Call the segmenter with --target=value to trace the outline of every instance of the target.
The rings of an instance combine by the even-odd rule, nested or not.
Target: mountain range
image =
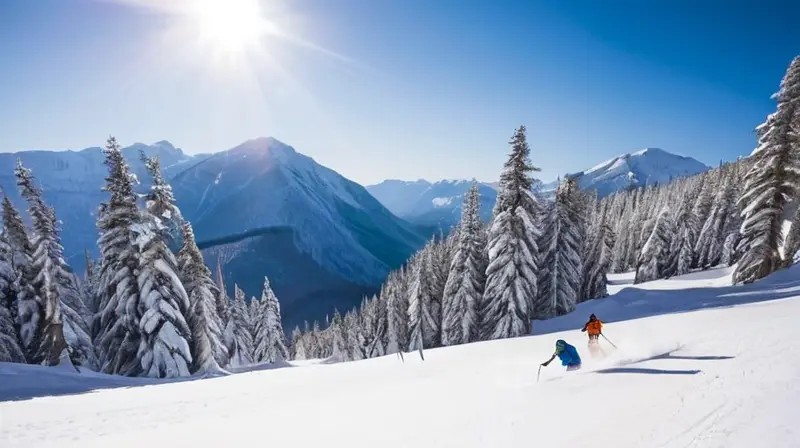
[[[599,197],[603,197],[629,186],[641,186],[665,183],[675,178],[693,175],[706,171],[709,167],[695,159],[674,154],[658,148],[648,148],[612,158],[587,170],[565,174],[577,179],[580,188],[597,191]],[[429,182],[425,180],[406,181],[391,179],[365,188],[394,214],[421,227],[447,230],[458,222],[463,196],[474,181],[448,180]],[[488,220],[497,196],[498,182],[476,182],[479,188],[482,216]],[[545,198],[552,198],[559,181],[536,185],[537,194]]]
[[[398,267],[425,242],[425,236],[415,227],[393,215],[363,188],[273,138],[259,138],[223,152],[192,157],[165,141],[150,145],[136,144],[122,150],[139,182],[138,191],[146,191],[149,179],[139,154],[158,155],[183,215],[193,223],[199,246],[203,249],[207,264],[213,269],[221,262],[228,292],[233,294],[233,283],[238,284],[248,296],[260,295],[265,275],[269,277],[275,292],[281,301],[284,324],[288,328],[305,320],[323,319],[335,306],[343,310],[357,304],[363,295],[375,293],[390,270]],[[101,190],[107,172],[101,148],[89,148],[81,151],[27,151],[0,154],[0,186],[18,208],[25,209],[26,205],[18,194],[13,173],[17,158],[30,168],[43,188],[45,200],[54,207],[61,224],[65,257],[78,272],[84,268],[84,249],[97,256],[96,209],[108,195]]]
[[[138,143],[122,150],[139,182],[138,191],[145,192],[150,181],[139,153],[158,156],[184,216],[191,221],[208,266],[215,270],[219,261],[229,294],[233,293],[233,284],[238,284],[248,296],[259,296],[265,274],[280,299],[286,329],[307,320],[323,319],[334,307],[344,310],[356,305],[364,295],[376,293],[388,272],[402,265],[436,231],[447,230],[459,220],[462,199],[472,180],[408,181],[390,180],[364,188],[274,138],[258,138],[223,152],[190,156],[165,140],[149,145]],[[61,234],[67,260],[78,272],[84,268],[84,249],[97,256],[95,217],[98,205],[108,197],[102,190],[107,173],[101,147],[73,151],[27,151],[0,154],[0,187],[21,210],[27,206],[17,192],[13,170],[19,157],[43,187],[45,200],[54,207],[61,222]],[[583,188],[594,188],[603,196],[631,184],[646,185],[700,172],[709,168],[695,160],[653,148],[613,158],[591,169],[574,174]],[[496,197],[497,183],[478,182],[483,219],[489,220]],[[540,195],[552,194],[557,183],[540,185]]]

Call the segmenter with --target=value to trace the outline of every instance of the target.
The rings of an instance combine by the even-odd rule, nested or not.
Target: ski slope
[[[535,324],[535,336],[426,351],[424,363],[417,354],[406,354],[404,363],[394,356],[343,364],[306,363],[201,380],[168,383],[7,364],[0,364],[0,409],[0,447],[234,447],[256,445],[307,447],[334,446],[361,447],[688,447],[797,447],[800,431],[792,415],[800,399],[800,358],[798,354],[800,303],[800,268],[792,267],[753,285],[729,287],[730,269],[709,271],[632,287],[629,275],[614,276],[614,296],[582,304],[574,314]],[[603,343],[610,356],[603,360],[590,360],[580,326],[591,311],[608,322],[604,331],[619,348]],[[585,362],[582,371],[566,373],[556,360],[537,377],[538,365],[550,356],[557,337],[576,344]]]

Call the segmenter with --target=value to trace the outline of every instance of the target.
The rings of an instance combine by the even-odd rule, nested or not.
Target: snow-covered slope
[[[650,185],[656,183],[665,183],[674,178],[697,174],[710,168],[692,158],[679,156],[657,148],[648,148],[637,152],[622,155],[602,163],[588,170],[570,174],[577,177],[581,187],[585,189],[595,189],[601,197],[612,193],[631,185]],[[432,183],[422,180],[411,182],[391,180],[366,187],[369,192],[393,213],[416,224],[428,226],[442,224],[446,227],[456,223],[460,214],[461,199],[471,184],[467,181],[449,180]],[[496,198],[497,181],[480,183],[482,202],[490,205],[483,208],[484,216],[488,218]],[[537,191],[545,198],[552,197],[558,183],[554,181],[537,186]]]
[[[628,275],[614,276],[616,296],[579,305],[578,312],[550,321],[552,328],[537,322],[537,336],[480,343],[427,351],[424,363],[416,354],[406,354],[404,363],[394,355],[363,361],[331,365],[303,362],[292,367],[253,371],[220,378],[153,385],[153,380],[114,378],[95,374],[81,375],[42,367],[0,364],[0,400],[24,400],[0,402],[0,447],[137,447],[155,442],[175,446],[248,446],[266,437],[275,446],[316,447],[337,444],[352,447],[485,447],[489,446],[602,447],[796,447],[800,434],[793,412],[800,397],[797,316],[800,312],[800,268],[792,267],[753,285],[729,287],[730,270],[723,269],[630,287]],[[605,332],[619,349],[601,341],[609,356],[602,360],[589,358],[580,325],[591,310],[607,321]],[[558,337],[575,344],[585,358],[582,371],[566,373],[556,362],[543,369],[537,382],[538,365],[549,357]]]
[[[335,307],[350,307],[360,302],[362,295],[378,288],[390,270],[399,266],[424,243],[424,237],[407,223],[391,214],[362,187],[273,138],[261,138],[246,142],[230,150],[217,153],[183,171],[171,179],[174,193],[183,213],[193,224],[198,239],[213,262],[220,255],[226,265],[224,272],[230,288],[237,282],[249,296],[260,294],[264,275],[268,275],[282,303],[287,328],[299,320],[323,317]],[[303,306],[313,306],[315,311],[311,317]]]

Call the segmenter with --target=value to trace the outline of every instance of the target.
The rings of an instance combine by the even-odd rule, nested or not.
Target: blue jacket
[[[559,341],[564,343],[564,349],[556,353],[560,360],[563,366],[576,365],[581,364],[581,359],[575,347],[569,344],[562,340]]]

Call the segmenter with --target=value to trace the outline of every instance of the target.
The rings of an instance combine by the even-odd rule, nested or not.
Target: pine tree
[[[386,299],[387,306],[387,347],[386,352],[390,354],[400,352],[405,352],[408,348],[408,313],[409,309],[408,296],[405,292],[404,284],[407,276],[404,271],[395,271],[390,273],[382,288],[381,297]]]
[[[136,198],[133,186],[134,179],[115,139],[111,136],[104,150],[105,162],[109,169],[104,190],[110,193],[110,200],[100,205],[97,226],[100,232],[98,243],[102,257],[98,279],[99,283],[98,293],[99,303],[98,312],[93,322],[92,331],[100,359],[101,370],[106,373],[136,376],[141,374],[142,368],[138,352],[142,336],[139,326],[140,316],[140,289],[137,276],[140,266],[140,255],[134,244],[136,238],[133,229],[144,225],[136,205]]]
[[[485,240],[481,237],[483,232],[479,206],[479,195],[477,184],[474,182],[464,200],[455,254],[451,263],[443,298],[444,312],[442,335],[442,345],[456,345],[475,341],[479,339],[480,331],[480,317],[478,313],[483,294],[486,267],[485,252]]]
[[[538,294],[537,275],[539,268],[539,249],[536,242],[541,233],[539,226],[539,205],[530,191],[532,182],[529,172],[539,170],[530,165],[529,158],[530,150],[526,141],[525,126],[520,126],[511,139],[512,150],[501,177],[494,218],[489,233],[487,279],[484,295],[484,335],[487,340],[518,336],[530,333],[533,310],[533,300]]]
[[[17,311],[17,294],[16,281],[18,276],[14,269],[11,246],[6,239],[4,234],[0,234],[0,362],[26,363],[25,357],[19,337],[19,327],[15,318]]]
[[[31,171],[23,166],[19,159],[14,173],[22,196],[29,204],[28,212],[31,218],[33,234],[31,241],[33,253],[29,267],[30,287],[20,291],[21,297],[31,295],[40,307],[40,344],[32,361],[54,365],[58,364],[63,350],[67,349],[74,363],[90,365],[94,364],[93,348],[85,318],[88,312],[81,300],[79,288],[71,271],[63,260],[63,248],[60,243],[58,224],[53,209],[44,203],[41,189],[36,185]]]
[[[160,239],[169,246],[175,242],[177,236],[181,234],[181,230],[183,220],[172,191],[171,185],[165,181],[161,172],[160,161],[157,156],[149,157],[142,151],[140,151],[140,158],[144,163],[152,182],[150,189],[146,197],[146,209],[152,215],[158,218],[154,223],[158,226],[153,230],[158,233]]]
[[[726,223],[729,218],[732,208],[732,204],[733,198],[732,194],[733,190],[730,177],[724,172],[719,174],[722,177],[720,186],[714,200],[707,219],[703,226],[698,238],[697,245],[695,252],[698,258],[697,267],[711,267],[718,263],[722,253],[722,245],[725,237],[724,232]]]
[[[334,309],[334,314],[329,327],[332,339],[332,360],[339,362],[348,361],[348,353],[346,344],[342,318],[338,310]]]
[[[581,232],[582,220],[577,182],[569,177],[557,189],[555,201],[548,214],[540,247],[544,255],[538,281],[539,295],[534,307],[534,317],[538,319],[546,319],[566,314],[574,311],[578,300],[582,278],[583,268],[582,257],[584,241]]]
[[[608,211],[606,208],[593,219],[594,223],[587,239],[585,259],[581,290],[579,297],[579,301],[602,298],[608,296],[607,286],[608,282],[607,274],[611,269],[614,254],[615,236],[608,221]]]
[[[291,340],[292,338],[292,360],[305,360],[307,359],[305,346],[303,338],[303,334],[300,330],[299,327],[295,327],[292,333]]]
[[[235,292],[233,304],[230,309],[230,316],[224,333],[226,346],[230,357],[230,366],[235,367],[246,366],[252,364],[253,343],[252,336],[248,328],[247,315],[248,315],[244,292],[235,284],[234,289]]]
[[[81,281],[83,302],[92,316],[97,313],[99,305],[97,292],[98,290],[98,284],[97,271],[99,267],[91,257],[88,250],[85,250],[85,269],[84,280],[82,283]],[[91,322],[90,318],[87,322]]]
[[[258,331],[257,327],[262,316],[262,302],[254,296],[252,296],[246,308],[247,312],[247,327],[254,341],[254,351],[255,349],[256,339]],[[258,359],[254,356],[253,360],[258,363]]]
[[[692,226],[691,233],[696,241],[709,214],[713,203],[713,191],[717,188],[714,177],[710,172],[702,176],[702,181],[695,197],[696,197],[692,210]],[[700,257],[693,247],[693,260],[691,268],[700,267]]]
[[[191,351],[193,362],[191,372],[204,374],[220,372],[223,366],[228,365],[228,351],[223,339],[223,325],[218,315],[216,298],[220,294],[212,280],[210,270],[205,266],[202,254],[196,243],[195,237],[191,224],[185,220],[182,225],[183,231],[182,237],[183,245],[179,253],[179,259],[180,275],[189,299],[190,307],[187,320],[191,330]]]
[[[672,239],[672,225],[669,209],[665,207],[659,214],[655,222],[652,232],[643,247],[639,259],[634,284],[652,281],[663,277],[664,270],[669,258],[669,250]]]
[[[217,279],[216,284],[218,292],[215,298],[217,312],[224,329],[227,325],[229,318],[230,301],[224,283],[222,266],[220,257],[217,261]]]
[[[141,317],[139,328],[142,336],[138,354],[141,360],[143,375],[150,377],[165,378],[188,376],[193,361],[188,341],[192,340],[192,332],[186,320],[190,310],[189,298],[178,276],[177,260],[156,231],[160,226],[156,223],[146,225],[141,225],[134,228],[135,240],[134,244],[141,256],[137,280],[140,293],[139,310]]]
[[[779,248],[783,242],[782,228],[784,209],[788,201],[798,197],[800,182],[800,151],[798,147],[798,134],[800,127],[800,55],[792,61],[782,82],[780,91],[774,96],[777,100],[777,109],[759,130],[759,145],[753,157],[755,163],[746,176],[744,191],[739,200],[744,206],[742,214],[744,218],[741,230],[742,237],[738,247],[742,255],[732,276],[734,284],[750,283],[766,276],[778,269],[782,263]]]
[[[261,300],[261,312],[256,325],[256,329],[254,357],[255,362],[260,362],[275,363],[289,359],[289,354],[282,325],[279,302],[270,285],[268,278],[265,277],[263,290]]]
[[[409,296],[409,350],[416,350],[420,348],[430,348],[438,346],[440,342],[439,323],[436,319],[432,286],[432,270],[433,244],[428,244],[420,252],[416,258],[412,261],[414,276],[408,292]]]
[[[363,348],[363,334],[360,319],[357,313],[353,310],[350,310],[345,316],[343,321],[346,332],[346,340],[350,359],[354,361],[365,359],[365,354]]]
[[[179,270],[177,259],[168,247],[163,230],[166,222],[174,216],[179,216],[174,200],[164,194],[171,189],[160,178],[157,159],[150,159],[148,163],[148,169],[155,182],[145,197],[147,207],[141,212],[142,222],[132,229],[135,236],[134,245],[141,254],[137,279],[140,292],[139,306],[141,339],[138,356],[141,360],[144,376],[165,378],[189,376],[193,362],[189,341],[192,341],[192,330],[187,320],[192,310],[187,292],[178,274]],[[207,359],[203,359],[204,365],[208,366]]]
[[[695,231],[698,227],[696,221],[696,215],[688,206],[688,201],[686,201],[678,207],[675,219],[675,235],[670,248],[669,262],[664,276],[668,278],[674,276],[684,275],[689,273],[695,260],[696,235]]]

